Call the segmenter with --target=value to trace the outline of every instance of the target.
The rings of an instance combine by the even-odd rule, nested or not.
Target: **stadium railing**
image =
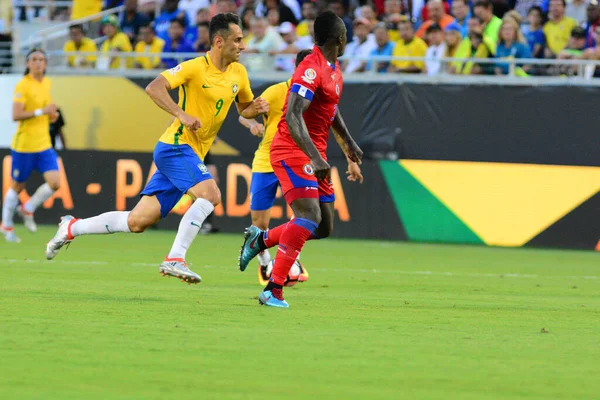
[[[345,74],[345,80],[374,81],[381,81],[458,82],[467,82],[475,80],[479,82],[504,84],[511,83],[527,85],[536,84],[552,84],[568,82],[571,84],[600,86],[600,80],[592,79],[594,72],[600,65],[600,60],[567,60],[545,59],[444,58],[437,60],[433,60],[422,57],[403,57],[374,56],[370,57],[342,57],[341,60],[356,60],[378,62],[401,61],[440,61],[442,73],[434,76],[423,74],[378,73],[372,70],[360,73]],[[153,77],[163,69],[150,70],[132,69],[127,69],[125,60],[138,57],[151,58],[157,57],[174,59],[180,62],[203,55],[200,53],[168,53],[154,54],[126,52],[64,53],[62,50],[48,51],[49,59],[48,73],[55,74],[90,75],[123,75],[133,77]],[[291,72],[276,71],[273,66],[276,58],[294,59],[294,55],[278,55],[274,56],[254,54],[242,54],[241,62],[247,66],[251,76],[265,77],[265,80],[284,79]],[[509,73],[505,75],[471,75],[451,74],[447,73],[447,66],[456,62],[461,63],[472,62],[476,64],[492,66],[500,62],[509,66]],[[119,69],[79,68],[72,68],[67,66],[67,58],[72,56],[95,56],[99,59],[116,58],[121,60]],[[543,68],[556,67],[568,68],[573,76],[533,76],[521,77],[516,74],[518,66],[531,65]],[[12,55],[20,60],[24,59],[26,51],[20,51]],[[21,72],[22,62],[15,68],[15,72]]]
[[[126,8],[122,5],[117,7],[105,10],[99,13],[82,18],[58,24],[54,26],[44,29],[38,31],[25,40],[20,41],[19,46],[20,49],[30,48],[34,46],[37,46],[47,50],[56,50],[49,47],[50,42],[59,43],[61,48],[68,36],[69,28],[74,25],[84,25],[84,27],[89,28],[89,25],[93,23],[97,23],[101,18],[107,15],[117,14],[123,11]],[[56,38],[61,41],[56,42]],[[45,4],[49,2],[41,2]]]

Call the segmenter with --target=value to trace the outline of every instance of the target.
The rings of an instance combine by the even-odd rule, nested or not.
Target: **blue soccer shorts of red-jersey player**
[[[288,205],[300,198],[313,198],[318,199],[322,203],[327,203],[335,201],[334,187],[330,178],[320,181],[315,177],[313,168],[308,158],[302,152],[302,156],[288,156],[285,160],[273,161],[271,163],[275,173],[280,183],[283,195]]]

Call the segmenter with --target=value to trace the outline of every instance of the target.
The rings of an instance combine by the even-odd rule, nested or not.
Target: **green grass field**
[[[241,235],[216,235],[198,238],[188,256],[194,270],[204,278],[202,284],[193,286],[159,276],[158,265],[168,250],[174,233],[154,231],[139,235],[119,235],[79,238],[52,263],[43,259],[43,247],[55,228],[43,227],[37,235],[26,234],[21,226],[21,245],[0,244],[0,399],[394,399],[600,399],[600,254],[589,252],[510,249],[341,240],[310,242],[302,256],[311,276],[308,282],[286,291],[289,311],[257,306],[258,291],[255,266],[243,274],[235,268]]]

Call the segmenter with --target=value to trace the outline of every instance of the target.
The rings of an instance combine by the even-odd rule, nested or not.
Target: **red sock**
[[[287,229],[290,222],[283,224],[276,227],[268,230],[263,236],[263,240],[267,248],[272,248],[280,243],[280,239],[284,231]]]
[[[311,237],[312,233],[318,226],[315,222],[302,218],[297,218],[288,223],[286,228],[281,235],[280,240],[279,249],[276,256],[271,278],[274,283],[279,285],[283,285],[291,268],[307,240]]]

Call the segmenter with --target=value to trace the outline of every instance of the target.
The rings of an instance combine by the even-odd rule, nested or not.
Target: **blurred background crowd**
[[[294,67],[292,55],[313,45],[313,22],[319,12],[328,8],[338,14],[346,23],[348,42],[342,69],[349,73],[403,73],[436,75],[441,73],[498,75],[510,73],[506,59],[561,59],[600,60],[600,5],[594,0],[445,0],[123,0],[74,0],[70,2],[47,2],[45,6],[33,5],[41,2],[0,0],[1,31],[4,38],[9,37],[11,21],[33,22],[47,20],[76,20],[97,14],[103,10],[124,6],[113,13],[97,19],[95,24],[74,24],[69,29],[69,38],[63,45],[69,67],[106,69],[115,68],[147,69],[172,68],[180,60],[162,53],[203,53],[209,49],[208,23],[215,13],[232,12],[240,14],[248,54],[259,54],[266,57],[246,57],[245,62],[251,71],[265,68],[265,60],[274,70],[292,72]],[[518,76],[539,75],[574,75],[579,72],[573,65],[535,65],[518,63],[512,72]],[[135,52],[133,57],[101,57],[102,52]],[[489,63],[456,61],[441,62],[448,58],[492,59]],[[385,57],[420,57],[420,60],[386,61]],[[99,52],[99,55],[79,55],[80,52]]]

